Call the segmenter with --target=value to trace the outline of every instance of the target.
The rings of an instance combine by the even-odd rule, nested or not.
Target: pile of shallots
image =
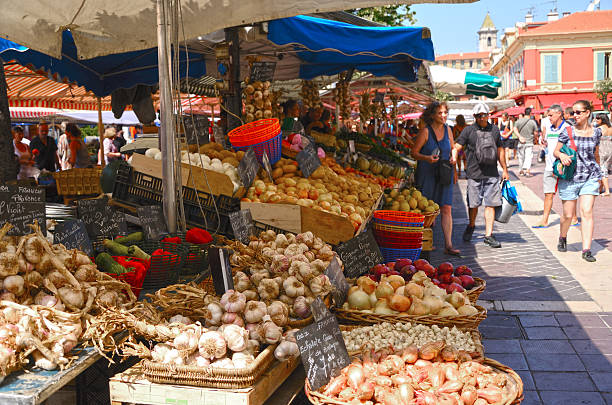
[[[292,318],[305,319],[311,316],[310,303],[317,297],[324,297],[332,291],[332,286],[328,277],[323,274],[333,256],[332,248],[309,231],[301,234],[277,234],[273,231],[269,230],[260,234],[259,238],[250,242],[248,246],[235,242],[228,246],[235,251],[230,260],[233,267],[234,289],[245,297],[248,309],[260,307],[262,302],[268,306],[275,302],[284,304]],[[246,319],[245,319],[246,323],[253,323]]]
[[[81,338],[85,322],[106,307],[131,307],[136,300],[128,285],[98,271],[87,255],[77,250],[68,250],[62,245],[52,245],[43,236],[36,225],[33,233],[25,236],[6,236],[11,226],[7,223],[0,231],[0,377],[4,376],[29,364],[30,354],[36,366],[48,370],[67,366],[70,362],[69,353]]]
[[[337,401],[348,403],[394,405],[422,404],[427,405],[472,405],[503,404],[515,393],[513,384],[509,382],[507,374],[497,372],[491,367],[467,359],[458,359],[454,348],[445,346],[443,342],[433,342],[418,349],[414,345],[394,354],[381,352],[366,352],[361,360],[355,360],[318,392]]]

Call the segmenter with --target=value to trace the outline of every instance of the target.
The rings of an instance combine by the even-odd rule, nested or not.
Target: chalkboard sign
[[[312,390],[317,390],[328,383],[332,377],[338,376],[342,369],[350,364],[350,359],[340,330],[336,319],[333,315],[325,318],[295,332],[296,339],[300,352],[304,368]]]
[[[334,300],[335,306],[340,307],[346,300],[348,292],[350,286],[346,280],[345,276],[338,260],[336,256],[334,256],[324,274],[328,277],[331,283],[334,288],[332,295]]]
[[[210,124],[208,118],[202,115],[188,115],[183,117],[184,134],[186,138],[187,144],[192,145],[201,145],[209,143],[209,128]]]
[[[274,182],[272,176],[272,167],[266,151],[264,149],[262,157],[262,164],[264,169],[268,176],[271,183],[273,183]]]
[[[351,278],[355,278],[369,271],[373,266],[384,262],[384,259],[370,229],[338,246],[336,250],[344,266],[344,272],[346,277]]]
[[[36,219],[44,236],[46,232],[45,190],[41,187],[33,187],[14,185],[0,185],[0,226],[8,222],[13,226],[9,231],[7,235],[24,235],[32,233],[32,229],[28,225],[33,224]]]
[[[116,236],[119,232],[120,228],[118,223],[115,218],[117,210],[107,205],[108,199],[105,195],[103,198],[84,200],[77,200],[77,210],[79,218],[84,222],[90,238],[95,238],[99,236],[105,236],[109,237]]]
[[[276,62],[253,62],[251,66],[250,75],[250,83],[257,81],[269,81],[273,80],[276,66]]]
[[[320,297],[317,297],[310,305],[311,311],[315,321],[319,321],[332,315],[328,308]]]
[[[254,228],[252,216],[250,210],[246,209],[230,213],[229,216],[230,221],[234,234],[234,238],[238,240],[246,245],[250,242],[250,237],[254,232]]]
[[[119,234],[122,235],[127,235],[128,233],[127,220],[126,215],[125,213],[120,211],[116,211],[112,218],[113,220],[117,225],[119,229]]]
[[[302,172],[303,177],[308,178],[321,164],[319,157],[313,143],[311,142],[301,151],[297,154],[296,159],[298,163],[299,167]]]
[[[229,258],[231,254],[231,250],[215,247],[208,248],[208,255],[211,273],[215,290],[218,296],[224,294],[226,290],[234,289],[233,278]]]
[[[384,101],[385,93],[383,92],[375,92],[374,102],[378,102],[379,103]]]
[[[252,184],[256,177],[260,169],[260,165],[257,159],[253,148],[249,148],[241,160],[238,166],[237,170],[242,182],[243,186],[248,189]]]
[[[158,240],[160,237],[168,234],[167,226],[162,206],[156,205],[139,207],[137,209],[138,216],[145,235],[145,238],[151,240]]]
[[[54,244],[62,244],[68,249],[77,249],[83,251],[90,257],[94,255],[92,244],[83,221],[77,219],[75,220],[71,220],[59,223],[55,226],[54,237]]]

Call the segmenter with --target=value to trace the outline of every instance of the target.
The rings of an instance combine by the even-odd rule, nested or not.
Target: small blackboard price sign
[[[241,160],[237,169],[239,175],[241,179],[243,186],[247,189],[251,186],[257,175],[260,169],[260,165],[257,159],[253,148],[249,148]]]
[[[254,232],[254,228],[252,216],[250,210],[246,209],[230,213],[229,216],[230,222],[234,233],[234,237],[238,240],[246,245],[250,242],[250,237]]]
[[[218,296],[224,294],[226,290],[234,289],[233,278],[229,258],[231,254],[231,250],[215,247],[210,247],[208,250],[208,255],[211,273],[215,290]]]
[[[196,144],[201,145],[209,143],[209,128],[210,124],[208,119],[206,116],[198,115],[188,115],[183,117],[183,121],[184,131],[187,143],[187,144],[192,145]]]
[[[297,154],[296,159],[298,163],[299,167],[302,172],[303,177],[308,178],[321,164],[320,160],[317,154],[317,152],[312,142],[307,144],[305,148]]]
[[[272,81],[274,77],[274,74],[276,66],[276,62],[253,62],[251,66],[250,75],[250,83],[257,81]]]
[[[8,235],[24,235],[32,233],[32,229],[28,226],[37,220],[41,230],[45,234],[46,228],[45,190],[41,187],[33,187],[14,185],[6,185],[0,185],[0,226],[8,222],[13,227],[9,230]]]
[[[84,222],[78,219],[76,220],[71,220],[59,223],[55,226],[54,237],[54,244],[62,244],[68,249],[78,249],[84,252],[90,257],[94,255],[93,247],[88,235]]]
[[[332,315],[328,308],[320,297],[317,297],[310,305],[312,314],[316,322],[320,321],[327,317]]]
[[[338,375],[342,369],[350,364],[350,359],[340,330],[335,316],[331,315],[306,327],[301,329],[295,333],[296,340],[299,348],[304,368],[312,390],[317,390],[328,383],[330,379]]]
[[[334,256],[324,274],[328,277],[331,283],[334,288],[332,295],[334,300],[335,306],[340,307],[346,300],[348,292],[350,286],[346,280],[345,276],[339,262],[337,257]]]
[[[269,179],[272,183],[274,182],[272,176],[272,167],[266,151],[264,150],[262,157],[262,163],[263,167],[267,174]]]
[[[383,263],[384,259],[376,242],[372,234],[372,230],[368,230],[340,245],[335,249],[340,258],[344,266],[344,272],[346,277],[351,278],[356,278],[367,272],[375,265]]]
[[[151,240],[158,240],[160,237],[168,234],[167,226],[162,206],[156,205],[139,207],[137,209],[138,216],[145,235],[145,238]]]
[[[120,228],[118,223],[115,219],[115,209],[107,205],[109,199],[105,196],[102,198],[77,201],[77,210],[79,218],[84,222],[90,238],[95,238],[99,236],[106,236],[108,237],[118,235]]]

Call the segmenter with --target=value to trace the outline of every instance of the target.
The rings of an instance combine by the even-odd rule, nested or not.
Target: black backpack
[[[477,161],[480,165],[496,165],[497,161],[497,146],[491,132],[482,130],[480,128],[476,128],[476,140],[474,153]]]

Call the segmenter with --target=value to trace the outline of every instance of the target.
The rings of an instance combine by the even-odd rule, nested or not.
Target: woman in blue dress
[[[426,126],[420,130],[412,150],[412,155],[418,162],[416,173],[416,183],[425,197],[434,201],[440,206],[441,216],[441,223],[445,240],[445,254],[460,256],[460,251],[453,248],[452,237],[452,213],[453,185],[457,180],[457,172],[454,173],[454,179],[450,185],[440,185],[436,179],[436,167],[439,159],[449,160],[453,168],[455,163],[452,159],[451,151],[454,145],[453,135],[446,122],[448,115],[448,107],[446,103],[434,101],[424,110],[421,119],[425,122]]]

